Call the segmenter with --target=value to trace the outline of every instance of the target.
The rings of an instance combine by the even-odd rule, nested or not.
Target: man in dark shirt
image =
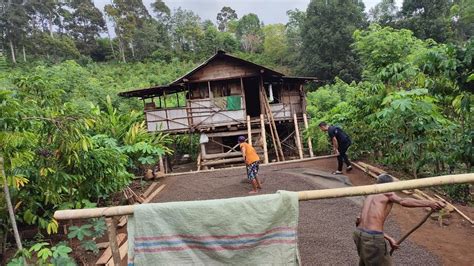
[[[338,154],[337,158],[338,160],[338,167],[337,171],[333,172],[333,174],[342,174],[343,161],[347,166],[346,170],[349,171],[353,169],[346,153],[348,149],[351,144],[351,140],[349,136],[340,128],[335,126],[330,126],[325,122],[320,122],[319,126],[321,130],[327,132],[332,142],[333,146],[333,150],[335,154]]]

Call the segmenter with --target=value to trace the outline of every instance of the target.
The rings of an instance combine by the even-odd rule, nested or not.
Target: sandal
[[[334,175],[339,175],[343,173],[340,171],[335,171],[331,173]]]

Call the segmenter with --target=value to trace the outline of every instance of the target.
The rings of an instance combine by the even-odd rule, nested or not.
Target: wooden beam
[[[249,144],[253,146],[252,139],[251,125],[250,116],[247,115],[247,133],[248,137],[247,139]]]
[[[296,142],[300,159],[303,159],[303,152],[301,140],[299,132],[299,127],[296,113],[294,113],[293,116],[295,130]]]
[[[160,192],[166,187],[166,184],[163,184],[146,198],[143,203],[148,203],[152,201],[158,194]]]
[[[310,157],[314,157],[314,154],[312,146],[312,140],[310,136],[308,136],[308,140],[307,138],[309,153]],[[307,114],[305,113],[303,113],[303,118],[304,122],[305,130],[308,130],[308,125]]]
[[[269,162],[267,146],[266,139],[265,124],[264,119],[264,115],[262,114],[260,114],[260,119],[261,133],[263,145],[264,155],[264,164],[268,164]]]
[[[234,152],[217,153],[215,154],[205,154],[207,155],[201,158],[204,160],[209,160],[225,158],[231,157],[235,157],[242,156],[241,152],[234,151]]]
[[[234,131],[230,131],[211,133],[206,133],[206,134],[209,138],[214,137],[222,137],[235,136],[244,135],[248,133],[248,130],[238,130]],[[254,134],[258,133],[261,131],[258,129],[252,129],[251,133]]]
[[[224,159],[220,160],[206,161],[203,162],[202,165],[209,166],[218,165],[220,164],[231,163],[244,162],[243,157],[240,157],[236,158]]]
[[[104,265],[110,260],[112,256],[112,252],[110,246],[110,242],[107,242],[107,246],[105,251],[102,254],[95,264],[98,265]],[[121,233],[117,235],[117,242],[119,246],[121,244],[127,239],[127,235],[125,233]]]
[[[119,249],[120,259],[122,261],[128,253],[128,240],[121,245]],[[110,266],[114,265],[111,258],[111,260],[105,265]]]
[[[116,219],[113,217],[108,217],[104,220],[106,220],[107,229],[109,240],[109,246],[111,249],[113,263],[115,266],[119,266],[121,261],[120,256],[119,250],[119,246],[117,242],[116,223]]]

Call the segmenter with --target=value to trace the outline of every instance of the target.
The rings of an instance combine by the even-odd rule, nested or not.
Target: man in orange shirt
[[[238,140],[243,157],[246,165],[247,173],[247,177],[253,186],[253,190],[248,193],[251,194],[258,193],[258,189],[262,189],[261,184],[257,176],[258,175],[259,165],[260,158],[251,144],[247,143],[244,136],[239,136]]]

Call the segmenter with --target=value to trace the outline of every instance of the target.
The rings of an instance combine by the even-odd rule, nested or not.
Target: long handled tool
[[[431,215],[432,214],[434,213],[434,210],[431,210],[431,211],[427,213],[423,219],[414,227],[404,235],[401,239],[396,242],[397,245],[399,245],[411,234],[425,223]],[[394,251],[393,247],[390,252],[390,255],[392,255]]]

